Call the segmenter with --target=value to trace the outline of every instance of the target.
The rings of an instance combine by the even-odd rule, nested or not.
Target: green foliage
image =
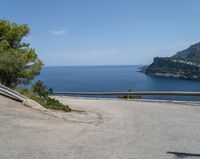
[[[71,108],[67,105],[65,105],[61,103],[57,100],[53,98],[51,98],[45,95],[48,94],[49,88],[48,90],[47,86],[42,83],[41,86],[43,86],[39,89],[33,91],[33,88],[34,86],[35,88],[35,84],[32,88],[32,89],[25,89],[19,88],[15,90],[22,94],[33,100],[37,102],[44,107],[48,109],[61,110],[67,112],[71,111]],[[41,80],[40,82],[37,82],[35,83],[41,83]],[[37,88],[39,87],[38,84],[37,84]],[[51,90],[52,92],[52,89]]]
[[[28,35],[30,31],[28,26],[24,24],[20,25],[21,24],[12,23],[6,20],[0,20],[0,83],[9,87],[13,88],[17,86],[19,84],[26,84],[30,83],[30,81],[34,79],[35,76],[39,75],[40,71],[41,70],[43,65],[42,63],[38,58],[36,53],[34,49],[30,48],[28,43],[23,42],[23,38],[27,36],[29,36]]]
[[[46,108],[51,109],[59,110],[63,110],[63,111],[67,112],[71,111],[71,109],[68,105],[64,105],[57,100],[53,98],[48,97],[47,99],[46,97]]]
[[[194,62],[192,63],[200,64],[200,42],[198,43],[197,43],[193,45],[192,44],[189,48],[182,51],[178,52],[170,58],[173,60],[181,60],[189,62]]]
[[[23,42],[23,38],[28,36],[30,32],[29,28],[26,24],[19,25],[21,24],[12,23],[6,20],[0,20],[0,83],[4,85],[9,87],[14,88],[19,84],[29,84],[33,80],[35,76],[39,75],[43,65],[42,61],[40,61],[34,49],[30,48],[28,43]],[[17,89],[18,92],[34,100],[39,103],[46,108],[55,109],[66,111],[72,110],[67,106],[64,105],[57,100],[48,97],[48,94],[54,90],[48,88],[46,85],[44,85],[42,81],[38,81],[33,85],[31,90],[25,89]]]
[[[123,99],[140,99],[141,97],[142,96],[132,95],[121,95],[123,96],[119,96],[118,98]],[[133,89],[129,89],[128,92],[134,92],[134,90]]]
[[[44,84],[41,80],[38,80],[32,87],[32,91],[36,94],[45,98],[47,97],[50,92],[54,92],[53,91],[52,89],[47,89],[49,88],[45,85]]]
[[[57,100],[49,97],[48,96],[49,93],[53,93],[53,89],[49,88],[40,80],[39,80],[33,85],[32,86],[31,90],[34,94],[34,98],[33,96],[32,99],[35,98],[36,102],[37,101],[46,108],[51,109],[62,110],[67,112],[72,110],[68,107],[70,106],[66,106],[61,103]]]

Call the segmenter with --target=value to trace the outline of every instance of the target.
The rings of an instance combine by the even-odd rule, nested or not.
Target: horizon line
[[[115,65],[44,65],[44,67],[94,67],[94,66],[98,67],[99,66],[99,67],[103,66],[101,67],[106,66],[144,66],[148,64],[113,64]]]

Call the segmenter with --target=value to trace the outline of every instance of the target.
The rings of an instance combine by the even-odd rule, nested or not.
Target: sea
[[[150,76],[143,73],[139,72],[139,68],[142,66],[136,65],[128,66],[76,66],[48,67],[44,67],[42,71],[40,76],[37,77],[34,81],[38,80],[42,80],[48,87],[53,88],[54,91],[63,92],[116,92],[127,91],[128,89],[132,89],[136,91],[194,91],[192,92],[200,91],[200,81],[194,80],[188,80],[166,77],[160,77]],[[175,97],[174,100],[191,100],[200,101],[200,97]],[[146,96],[141,98],[150,99],[163,99],[170,100],[172,97],[154,96]]]

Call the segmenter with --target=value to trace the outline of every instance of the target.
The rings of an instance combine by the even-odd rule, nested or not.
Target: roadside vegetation
[[[17,87],[17,86],[30,84],[35,77],[39,75],[41,71],[43,66],[43,62],[39,59],[35,50],[36,49],[30,48],[30,43],[26,43],[25,38],[29,36],[30,30],[27,24],[21,24],[13,23],[7,20],[0,20],[0,83],[8,87],[16,90],[20,93],[37,102],[46,108],[51,109],[62,110],[67,112],[72,110],[69,107],[64,105],[57,100],[49,97],[48,94],[54,90],[48,88],[42,81],[38,81],[33,85],[31,89],[26,89]]]
[[[123,99],[140,99],[141,97],[142,96],[134,95],[121,95],[123,96],[118,96],[118,98]],[[128,92],[134,92],[134,90],[133,89],[129,89]]]
[[[71,111],[71,109],[68,105],[64,105],[57,100],[48,96],[49,93],[53,93],[53,90],[48,88],[43,82],[39,80],[33,85],[32,85],[31,89],[17,88],[16,91],[39,103],[39,104],[48,109],[61,110],[67,112]]]

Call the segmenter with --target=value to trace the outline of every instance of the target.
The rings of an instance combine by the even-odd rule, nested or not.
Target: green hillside
[[[173,60],[181,60],[189,62],[194,62],[192,63],[200,64],[200,42],[198,43],[197,43],[189,47],[189,48],[182,51],[178,52],[173,56],[170,58]]]

